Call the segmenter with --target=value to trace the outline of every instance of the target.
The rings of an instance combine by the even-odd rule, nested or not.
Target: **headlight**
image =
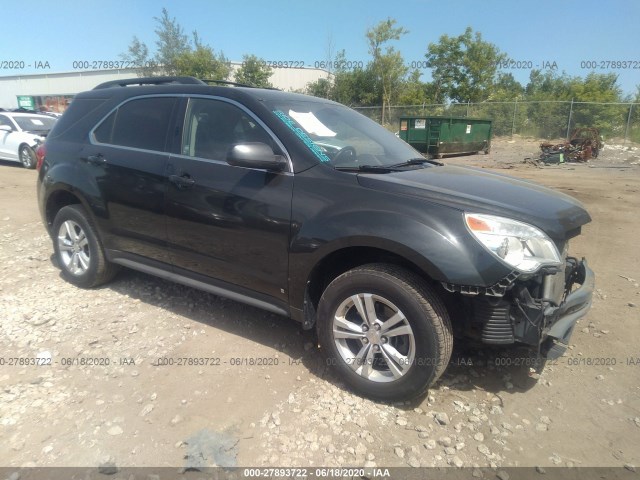
[[[506,218],[489,215],[465,213],[465,219],[467,227],[472,234],[482,245],[503,262],[523,273],[531,273],[546,265],[560,266],[562,262],[557,248],[547,235],[537,228],[528,224]]]

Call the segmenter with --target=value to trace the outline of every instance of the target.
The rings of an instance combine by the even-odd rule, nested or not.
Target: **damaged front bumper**
[[[595,285],[595,276],[593,272],[588,266],[587,262],[584,258],[579,262],[574,259],[568,259],[568,267],[569,271],[567,277],[565,288],[569,292],[563,302],[558,306],[548,306],[544,312],[546,328],[542,332],[543,336],[540,353],[546,358],[551,359],[560,357],[565,351],[574,328],[578,320],[587,314],[592,303],[592,298]],[[580,284],[579,289],[571,290],[574,284]]]
[[[513,275],[500,284],[500,288],[493,287],[474,291],[467,287],[444,285],[447,290],[463,297],[462,307],[465,311],[464,316],[467,320],[464,330],[467,336],[476,337],[484,344],[495,345],[526,345],[533,349],[540,358],[553,359],[563,355],[575,326],[578,320],[588,313],[591,305],[594,288],[594,273],[589,267],[586,260],[567,257],[565,261],[565,268],[560,271],[548,272],[528,277]]]
[[[504,299],[511,302],[509,318],[514,334],[514,341],[527,344],[537,349],[539,356],[548,359],[554,359],[563,355],[567,348],[568,343],[577,321],[588,313],[591,305],[595,282],[595,278],[585,259],[579,260],[572,257],[567,257],[564,270],[551,275],[545,275],[540,278],[521,283],[515,282],[513,290]]]

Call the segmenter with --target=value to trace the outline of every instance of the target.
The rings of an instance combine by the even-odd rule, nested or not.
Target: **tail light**
[[[37,147],[36,152],[37,163],[36,164],[36,171],[40,171],[41,168],[46,155],[46,149],[45,144],[42,144]]]

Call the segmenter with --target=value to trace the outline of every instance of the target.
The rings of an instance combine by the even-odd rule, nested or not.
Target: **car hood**
[[[380,174],[357,174],[359,184],[364,187],[391,193],[414,196],[469,212],[486,213],[512,218],[534,225],[546,232],[549,236],[557,240],[564,240],[578,234],[581,226],[590,222],[591,218],[582,204],[572,197],[534,183],[504,175],[488,172],[477,168],[444,165]]]

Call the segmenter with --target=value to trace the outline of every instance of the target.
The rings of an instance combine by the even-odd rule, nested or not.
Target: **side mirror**
[[[13,130],[10,126],[4,125],[0,125],[0,131],[12,132]]]
[[[228,152],[226,160],[229,165],[249,168],[262,169],[272,171],[283,171],[287,166],[287,162],[283,156],[275,154],[269,145],[259,142],[251,142],[234,145]]]

